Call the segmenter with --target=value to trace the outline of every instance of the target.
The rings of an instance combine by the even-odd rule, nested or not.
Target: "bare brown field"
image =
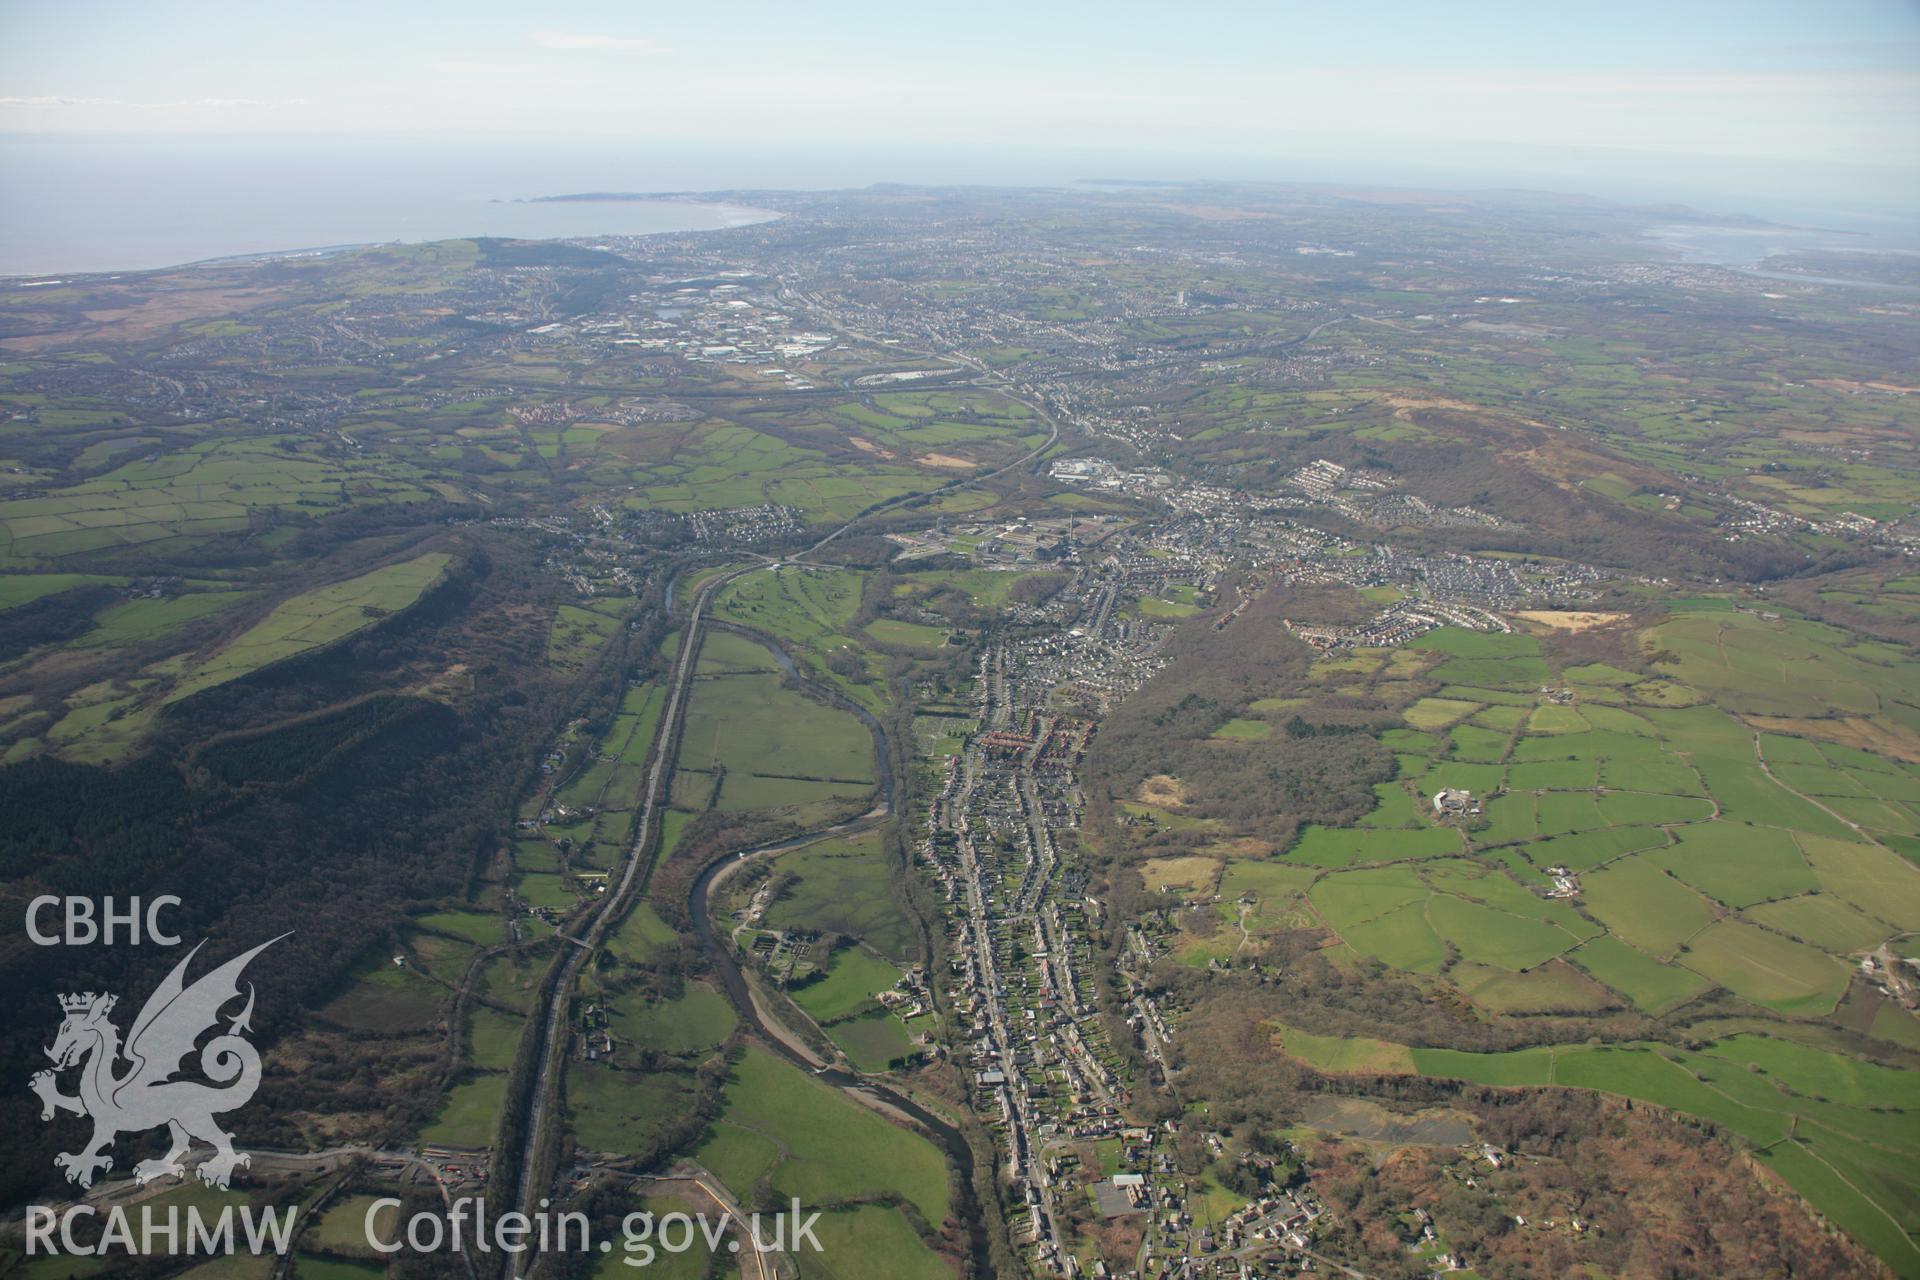
[[[1152,859],[1139,865],[1139,870],[1148,891],[1159,892],[1175,889],[1188,890],[1191,897],[1209,897],[1214,891],[1223,865],[1214,858],[1196,855],[1180,855]]]
[[[184,322],[239,314],[284,297],[284,291],[276,288],[220,288],[155,294],[135,306],[84,313],[91,324],[69,326],[45,333],[0,339],[0,348],[22,351],[42,351],[82,341],[128,342],[146,339]]]
[[[1920,393],[1920,386],[1912,386],[1882,381],[1872,381],[1862,382],[1844,379],[1813,379],[1811,384],[1825,388],[1849,392],[1868,391],[1900,395]]]
[[[1899,759],[1909,763],[1920,763],[1920,735],[1902,726],[1891,726],[1856,716],[1844,718],[1796,718],[1754,715],[1743,716],[1748,723],[1763,731],[1802,736],[1836,743]]]
[[[1263,210],[1244,209],[1202,204],[1167,204],[1160,207],[1204,221],[1215,222],[1226,222],[1252,220],[1270,220],[1281,216],[1276,213]]]
[[[1183,783],[1177,778],[1168,774],[1156,774],[1145,778],[1139,786],[1136,797],[1140,802],[1161,808],[1178,809],[1186,803]]]
[[[1237,837],[1232,839],[1215,842],[1205,847],[1203,852],[1221,855],[1230,859],[1257,859],[1270,857],[1278,852],[1279,846],[1272,841],[1251,837]]]
[[[1576,633],[1613,624],[1627,619],[1631,615],[1614,612],[1579,611],[1525,610],[1516,612],[1513,616],[1557,630],[1562,630]]]

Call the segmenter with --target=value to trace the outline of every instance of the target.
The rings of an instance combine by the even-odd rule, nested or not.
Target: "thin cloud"
[[[37,96],[0,96],[0,107],[110,107],[127,105],[120,100],[111,98],[56,95],[41,95]]]
[[[302,98],[268,100],[234,97],[205,97],[194,99],[159,102],[132,102],[111,98],[62,95],[38,95],[34,96],[0,96],[0,108],[119,108],[136,111],[207,110],[228,112],[249,111],[266,111],[306,106],[309,100]]]
[[[428,64],[433,71],[452,74],[514,76],[534,74],[546,69],[536,64],[495,62],[479,60],[455,59],[441,59]]]
[[[157,109],[186,108],[220,110],[270,110],[306,105],[307,100],[299,98],[275,100],[264,100],[244,98],[206,97],[197,99],[149,105]]]
[[[553,31],[535,32],[535,42],[546,49],[573,51],[603,51],[652,54],[667,52],[664,45],[651,37]]]

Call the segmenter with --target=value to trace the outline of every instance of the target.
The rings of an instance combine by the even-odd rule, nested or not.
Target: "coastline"
[[[709,201],[673,196],[652,197],[636,195],[618,200],[579,202],[564,196],[526,200],[494,199],[480,207],[577,206],[612,208],[643,206],[650,210],[684,210],[693,224],[589,231],[556,228],[547,233],[477,230],[447,234],[410,234],[187,257],[153,265],[77,267],[72,266],[26,270],[0,269],[0,286],[50,286],[85,277],[121,277],[195,268],[333,255],[378,247],[428,243],[461,239],[496,239],[542,241],[618,239],[724,231],[771,222],[787,215],[780,212],[723,200]]]

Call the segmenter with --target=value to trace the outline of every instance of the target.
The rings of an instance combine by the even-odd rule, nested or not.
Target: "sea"
[[[1648,240],[1669,249],[1686,262],[1750,269],[1773,257],[1804,253],[1850,254],[1893,253],[1904,255],[1920,253],[1920,228],[1894,220],[1865,220],[1830,213],[1828,226],[1777,224],[1758,226],[1718,226],[1693,223],[1653,227],[1647,233]],[[1841,277],[1834,282],[1854,283]]]
[[[1798,208],[1800,192],[1837,190],[1829,172],[1820,183],[1774,166],[1735,173],[1704,187],[1668,158],[1640,169],[1584,153],[1402,153],[1320,144],[1260,155],[1201,151],[1157,152],[1042,146],[709,144],[632,139],[398,135],[355,139],[312,136],[44,135],[0,134],[0,277],[145,270],[199,261],[360,245],[477,236],[564,238],[711,230],[741,226],[773,216],[751,205],[754,191],[843,189],[889,182],[931,185],[1047,186],[1116,178],[1370,183],[1436,189],[1513,188],[1581,193],[1636,204],[1679,202],[1720,213],[1757,215],[1780,225],[1761,231],[1681,225],[1647,238],[1649,256],[1750,267],[1782,247],[1920,247],[1910,183],[1885,191],[1879,175],[1855,183],[1863,195],[1851,208]],[[653,193],[646,201],[550,201],[542,197],[595,192]]]
[[[572,160],[530,146],[442,145],[407,147],[372,144],[173,139],[80,140],[0,138],[0,276],[45,276],[66,273],[137,271],[211,260],[375,244],[484,236],[547,239],[712,230],[751,224],[775,215],[727,199],[666,197],[642,201],[551,201],[542,197],[593,192],[667,192],[690,189],[643,165]]]

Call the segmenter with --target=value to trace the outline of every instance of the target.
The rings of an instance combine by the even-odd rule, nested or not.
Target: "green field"
[[[251,593],[237,590],[208,590],[155,599],[145,598],[130,600],[107,607],[95,615],[95,627],[71,643],[73,648],[83,649],[128,647],[162,638],[194,621],[223,611],[248,598]]]
[[[899,647],[924,650],[936,650],[946,645],[948,633],[941,629],[922,624],[881,617],[866,626],[867,633],[881,643]]]
[[[596,652],[606,644],[619,629],[619,620],[599,611],[572,605],[561,605],[557,610],[548,641],[546,659],[548,666],[565,671],[579,671],[586,667]]]
[[[70,573],[38,573],[34,574],[0,574],[0,610],[10,609],[55,594],[83,586],[124,586],[129,581],[125,576]]]
[[[650,904],[643,902],[636,905],[612,933],[608,948],[627,962],[643,962],[676,944],[677,936]]]
[[[790,989],[791,997],[807,1014],[822,1024],[832,1023],[868,1009],[877,993],[892,988],[900,977],[900,971],[888,961],[858,946],[838,949],[824,975],[815,981]]]
[[[1440,728],[1459,720],[1480,709],[1480,703],[1433,697],[1426,697],[1406,709],[1404,716],[1409,724],[1420,730],[1428,730]]]
[[[737,1064],[724,1093],[725,1110],[693,1155],[740,1195],[768,1176],[777,1195],[799,1197],[805,1205],[826,1206],[873,1194],[897,1194],[913,1204],[930,1224],[945,1221],[950,1205],[946,1164],[939,1150],[920,1136],[891,1124],[763,1050],[749,1046]]]
[[[734,580],[721,590],[714,603],[714,616],[760,629],[811,647],[821,638],[846,634],[852,625],[861,600],[862,575],[852,570],[795,571],[749,574]]]
[[[766,655],[761,647],[729,635],[710,666],[705,648],[686,717],[678,761],[682,772],[697,772],[706,782],[693,788],[710,795],[713,781],[719,780],[718,807],[729,810],[795,807],[804,815],[817,813],[834,802],[856,800],[872,791],[875,768],[871,735],[853,713],[818,702],[793,689],[777,672],[739,669],[746,650]]]
[[[1741,1000],[1764,1018],[1835,1019],[1857,955],[1920,924],[1920,868],[1849,830],[1805,796],[1890,838],[1907,829],[1919,789],[1902,766],[1828,742],[1754,731],[1724,710],[1664,686],[1635,711],[1593,700],[1641,679],[1621,669],[1587,669],[1579,704],[1519,706],[1540,676],[1529,642],[1438,633],[1425,645],[1447,656],[1432,675],[1455,682],[1410,703],[1406,728],[1381,735],[1421,794],[1412,805],[1398,782],[1375,787],[1375,810],[1354,829],[1308,826],[1285,856],[1295,878],[1265,885],[1260,864],[1230,864],[1220,883],[1223,919],[1299,928],[1305,906],[1353,952],[1451,987],[1489,1015],[1618,1017],[1622,1009],[1679,1020],[1698,999]],[[1920,1272],[1920,1257],[1886,1215],[1920,1228],[1908,1191],[1920,1172],[1920,1135],[1909,1124],[1906,1074],[1806,1045],[1749,1036],[1713,1042],[1703,1054],[1658,1046],[1533,1048],[1492,1055],[1402,1045],[1381,1038],[1317,1036],[1282,1027],[1283,1051],[1326,1071],[1441,1074],[1493,1085],[1559,1085],[1603,1089],[1701,1115],[1767,1148],[1762,1158],[1873,1249]],[[1719,654],[1680,646],[1684,674],[1760,714],[1809,714],[1810,701],[1793,702],[1796,664],[1828,660],[1809,645],[1826,632],[1766,627],[1741,618],[1727,625],[1747,629],[1718,669]],[[1510,875],[1460,860],[1451,830],[1412,828],[1432,792],[1450,784],[1484,797],[1485,817],[1469,831],[1473,848],[1501,856]],[[1880,652],[1850,655],[1858,713],[1888,711],[1905,668]],[[1565,866],[1578,877],[1577,906],[1542,901],[1546,868]],[[1887,1039],[1920,1045],[1903,1013],[1887,1021]],[[1905,1135],[1882,1148],[1877,1128]],[[1773,645],[1763,660],[1748,641]]]
[[[1844,963],[1813,948],[1732,918],[1719,921],[1692,937],[1682,963],[1746,998],[1786,1014],[1813,1015],[1830,1013],[1845,990],[1850,972]]]
[[[1460,852],[1462,845],[1459,834],[1451,829],[1439,827],[1414,830],[1364,830],[1316,827],[1305,828],[1298,841],[1288,852],[1289,861],[1335,868],[1364,862],[1405,860],[1441,856]]]
[[[379,1256],[368,1239],[367,1218],[378,1197],[368,1194],[345,1196],[330,1205],[302,1238],[302,1244],[331,1253],[342,1253],[370,1258]],[[381,1242],[391,1242],[398,1210],[389,1204],[374,1213],[372,1237]]]
[[[448,992],[410,967],[398,967],[385,960],[378,960],[364,968],[353,985],[321,1009],[322,1016],[341,1025],[359,1031],[386,1033],[423,1030],[439,1016]]]
[[[1139,612],[1145,616],[1164,619],[1179,619],[1192,616],[1203,611],[1200,607],[1194,604],[1160,598],[1155,596],[1143,596],[1139,602]]]
[[[1214,731],[1213,736],[1218,739],[1244,741],[1263,741],[1269,737],[1273,728],[1272,724],[1266,720],[1237,718],[1227,721]]]
[[[1892,926],[1829,894],[1814,893],[1749,907],[1744,913],[1747,918],[1779,932],[1798,938],[1832,954],[1843,955],[1872,949],[1888,939],[1894,931]]]
[[[421,1130],[421,1141],[464,1147],[487,1147],[493,1140],[505,1094],[507,1077],[504,1073],[488,1072],[473,1075],[453,1087],[435,1119]]]
[[[475,1067],[492,1070],[508,1070],[513,1065],[525,1019],[510,1016],[489,1008],[474,1008],[469,1017],[468,1039],[470,1060]]]
[[[314,442],[291,436],[248,436],[212,440],[189,448],[133,462],[83,482],[33,495],[0,500],[0,558],[28,564],[108,549],[163,544],[169,539],[246,532],[257,515],[420,501],[428,496],[417,469],[389,458],[344,458],[324,454]]]
[[[1679,948],[1713,920],[1712,906],[1697,894],[1668,875],[1642,855],[1635,855],[1582,878],[1582,895],[1590,913],[1619,938],[1657,957],[1671,957]]]
[[[598,1152],[637,1154],[651,1150],[667,1123],[685,1114],[693,1095],[688,1077],[665,1071],[641,1072],[598,1063],[574,1060],[567,1063],[566,1092],[573,1132],[583,1145]]]
[[[1716,612],[1704,614],[1678,613],[1654,630],[1647,643],[1675,657],[1666,670],[1673,677],[1711,694],[1719,705],[1734,712],[1790,717],[1816,717],[1840,714],[1876,715],[1913,689],[1920,678],[1920,665],[1897,657],[1861,656],[1846,633],[1824,624],[1782,617],[1767,620],[1751,613]]]
[[[1717,822],[1684,827],[1675,832],[1676,844],[1644,857],[1702,892],[1730,906],[1741,907],[1809,892],[1819,885],[1789,832]]]
[[[805,1249],[794,1254],[803,1280],[951,1280],[953,1266],[930,1250],[899,1211],[879,1204],[824,1213],[813,1231],[821,1246],[818,1253]]]
[[[184,674],[164,701],[170,703],[250,673],[265,666],[338,641],[410,606],[441,577],[451,558],[444,553],[431,553],[348,580],[295,596],[277,605],[264,619]]]
[[[1568,955],[1571,962],[1630,1001],[1642,1011],[1656,1015],[1666,1013],[1706,991],[1713,983],[1679,965],[1663,963],[1611,935],[1604,935],[1589,941]]]
[[[1336,872],[1319,880],[1308,894],[1314,906],[1350,947],[1396,967],[1436,974],[1454,954],[1469,968],[1486,971],[1473,983],[1462,978],[1463,985],[1483,987],[1489,998],[1514,1003],[1529,986],[1542,998],[1548,986],[1557,987],[1559,997],[1572,1000],[1577,980],[1494,981],[1499,971],[1511,974],[1533,969],[1579,945],[1596,931],[1564,904],[1540,899],[1501,872],[1455,858],[1422,863]]]
[[[689,985],[678,998],[660,1003],[644,1003],[636,996],[616,996],[615,1007],[620,1011],[611,1024],[615,1034],[642,1048],[649,1048],[672,1054],[684,1054],[715,1046],[732,1031],[737,1021],[726,999],[707,984]]]
[[[1407,827],[1419,825],[1422,818],[1415,801],[1401,785],[1392,782],[1377,784],[1372,788],[1378,800],[1376,808],[1362,820],[1362,825],[1370,827]]]
[[[776,872],[795,878],[769,909],[765,918],[768,927],[841,933],[861,940],[885,956],[904,961],[917,948],[916,933],[896,902],[892,887],[892,873],[877,836],[871,835],[826,839],[777,858]]]
[[[877,714],[887,703],[880,656],[866,648],[875,639],[884,641],[889,628],[872,631],[855,626],[866,576],[858,570],[836,569],[801,572],[790,568],[744,575],[726,586],[714,600],[714,616],[778,636],[800,665],[819,683],[833,687]],[[944,642],[944,632],[938,642],[916,623],[904,646],[931,649]],[[856,659],[859,668],[848,668],[847,658]]]
[[[844,1051],[856,1070],[872,1073],[885,1072],[893,1061],[912,1052],[912,1041],[903,1023],[891,1013],[874,1012],[839,1021],[827,1029],[829,1037]]]

